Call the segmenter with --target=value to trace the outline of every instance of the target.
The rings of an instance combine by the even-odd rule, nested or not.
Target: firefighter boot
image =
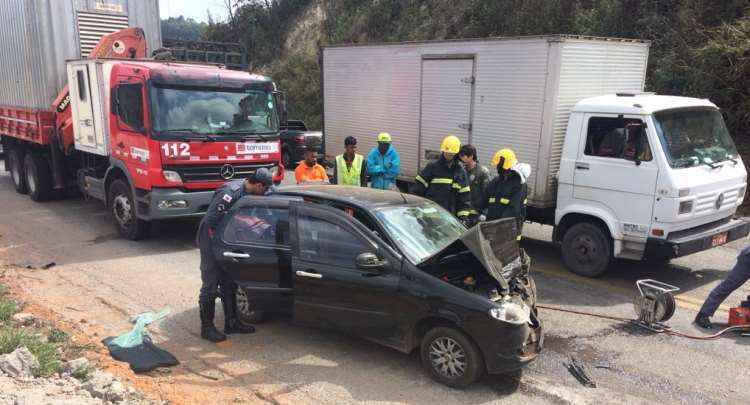
[[[214,324],[215,306],[215,300],[207,300],[205,301],[199,301],[199,306],[201,322],[201,336],[202,338],[215,343],[226,340],[226,336],[217,329]]]
[[[238,315],[236,296],[236,290],[234,291],[230,290],[223,294],[221,298],[223,306],[225,319],[225,325],[224,334],[245,334],[254,333],[255,329],[253,326],[244,324],[239,320]]]

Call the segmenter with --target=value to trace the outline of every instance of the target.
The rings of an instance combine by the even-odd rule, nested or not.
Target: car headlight
[[[693,202],[694,201],[690,200],[688,201],[684,201],[680,202],[679,206],[679,210],[678,213],[681,214],[685,214],[691,212],[693,208]]]
[[[509,301],[502,301],[496,304],[497,306],[489,310],[489,314],[491,317],[501,321],[513,324],[520,325],[530,322],[530,309],[526,304]]]
[[[182,181],[180,176],[177,172],[168,170],[164,170],[163,172],[163,176],[167,181],[177,183],[181,183]]]

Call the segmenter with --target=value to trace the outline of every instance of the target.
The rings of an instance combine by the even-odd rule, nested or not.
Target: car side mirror
[[[387,263],[387,260],[383,260],[379,258],[376,254],[369,252],[365,252],[358,255],[355,261],[358,269],[370,272],[374,272],[379,273],[383,270]]]

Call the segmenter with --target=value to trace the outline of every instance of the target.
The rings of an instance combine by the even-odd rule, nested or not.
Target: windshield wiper
[[[160,134],[165,134],[185,132],[189,133],[192,136],[183,136],[179,137],[179,140],[186,142],[193,140],[206,141],[215,143],[216,139],[209,135],[200,133],[191,128],[181,128],[179,129],[171,129],[159,131]]]
[[[273,134],[276,132],[258,132],[250,130],[239,130],[224,129],[217,132],[223,134],[234,134],[249,135],[244,137],[243,136],[243,140],[248,140],[253,139],[257,136],[262,141],[266,141],[268,140],[264,135]]]

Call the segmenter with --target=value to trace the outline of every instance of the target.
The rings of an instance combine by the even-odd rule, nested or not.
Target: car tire
[[[11,175],[15,190],[20,194],[26,194],[28,190],[25,177],[24,168],[24,152],[21,148],[13,147],[8,152],[8,163],[9,165],[8,170]]]
[[[264,311],[256,309],[256,305],[248,296],[245,290],[239,287],[236,294],[237,304],[237,311],[240,321],[244,324],[259,324],[264,322],[266,318],[266,315]]]
[[[420,352],[422,364],[426,371],[435,381],[454,388],[465,388],[478,380],[483,376],[485,369],[484,359],[481,352],[474,342],[463,332],[453,327],[434,327],[426,333],[422,340]],[[446,363],[453,366],[442,367]]]
[[[284,149],[282,153],[282,163],[285,168],[291,168],[292,164],[292,158],[290,153],[288,149]]]
[[[24,170],[26,187],[29,195],[32,200],[38,202],[48,201],[52,195],[52,174],[48,162],[42,157],[29,151],[24,158]]]
[[[150,226],[149,222],[137,218],[136,211],[136,207],[130,187],[124,180],[118,179],[113,181],[109,188],[108,199],[108,206],[112,213],[114,221],[120,235],[129,240],[139,240],[145,237],[148,233]]]
[[[612,259],[612,245],[608,233],[599,226],[593,223],[583,222],[572,226],[564,233],[562,244],[562,256],[564,265],[574,273],[582,276],[594,278],[603,275],[606,271]]]

